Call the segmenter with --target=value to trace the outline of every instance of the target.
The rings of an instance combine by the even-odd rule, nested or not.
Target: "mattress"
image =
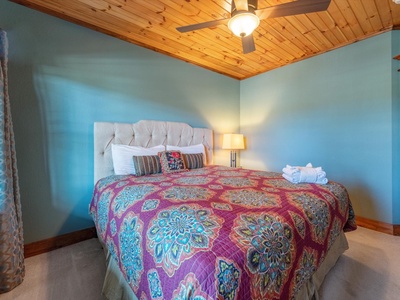
[[[356,228],[353,210],[346,189],[338,183],[330,182],[326,185],[306,184],[293,184],[287,181],[278,173],[213,166],[172,174],[155,174],[141,177],[129,176],[109,176],[97,181],[90,209],[100,239],[106,249],[109,266],[104,292],[109,299],[221,299],[311,299],[326,274],[347,247],[344,231],[350,231]]]

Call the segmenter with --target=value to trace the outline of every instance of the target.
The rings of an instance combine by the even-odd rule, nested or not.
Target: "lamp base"
[[[237,154],[235,150],[231,150],[230,155],[230,167],[236,168],[236,158]]]

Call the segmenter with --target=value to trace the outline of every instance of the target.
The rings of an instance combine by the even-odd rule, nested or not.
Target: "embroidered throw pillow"
[[[198,153],[194,154],[182,154],[183,156],[184,162],[187,169],[193,169],[202,168],[204,167],[203,154],[204,153]]]
[[[133,162],[136,176],[140,176],[159,173],[162,171],[160,161],[158,156],[156,155],[150,155],[146,156],[133,156]]]
[[[179,151],[164,151],[158,153],[163,174],[187,171],[182,155],[183,154]]]

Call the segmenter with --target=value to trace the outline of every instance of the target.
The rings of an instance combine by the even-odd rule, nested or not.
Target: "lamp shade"
[[[243,12],[235,15],[229,20],[228,25],[229,29],[237,36],[242,37],[250,35],[258,26],[260,22],[258,16],[253,13],[247,12]]]
[[[224,134],[223,137],[223,142],[222,149],[237,150],[244,149],[244,139],[243,134]]]

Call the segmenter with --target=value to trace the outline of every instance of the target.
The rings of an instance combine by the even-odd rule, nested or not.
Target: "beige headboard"
[[[114,174],[113,169],[111,150],[111,144],[120,144],[147,147],[153,147],[161,144],[165,145],[184,146],[194,145],[202,143],[206,150],[207,164],[212,164],[213,160],[213,133],[211,129],[201,128],[193,128],[186,123],[155,121],[143,120],[136,123],[120,123],[98,122],[94,122],[94,179],[95,183],[101,178]]]

